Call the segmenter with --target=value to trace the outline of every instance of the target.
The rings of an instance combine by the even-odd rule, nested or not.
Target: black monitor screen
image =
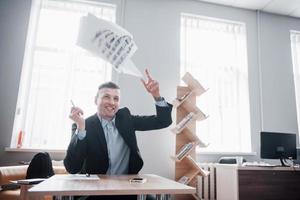
[[[298,158],[297,157],[296,142],[296,134],[285,133],[271,132],[261,132],[261,149],[260,147],[261,153],[261,158],[268,159],[276,159],[292,157],[294,159]]]

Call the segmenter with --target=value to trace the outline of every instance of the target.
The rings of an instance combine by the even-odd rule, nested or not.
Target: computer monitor
[[[261,153],[260,151],[261,158],[268,159],[280,159],[282,166],[286,166],[285,159],[288,158],[296,159],[297,158],[296,139],[296,134],[287,133],[269,132],[261,132],[261,149],[260,147]]]

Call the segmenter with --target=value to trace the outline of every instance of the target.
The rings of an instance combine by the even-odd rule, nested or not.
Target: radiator
[[[216,185],[217,187],[216,180],[216,170],[215,163],[199,163],[198,165],[205,170],[210,172],[210,174],[209,175],[205,177],[201,176],[198,176],[197,193],[201,200],[217,200],[217,190]]]

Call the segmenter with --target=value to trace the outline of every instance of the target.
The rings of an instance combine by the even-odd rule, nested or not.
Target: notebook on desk
[[[45,180],[47,178],[35,178],[31,179],[25,179],[14,181],[10,181],[13,183],[24,185],[28,185],[37,184]]]

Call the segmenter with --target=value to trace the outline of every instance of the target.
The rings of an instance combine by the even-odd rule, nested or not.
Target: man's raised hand
[[[71,109],[71,111],[69,115],[69,118],[73,120],[76,123],[78,131],[79,130],[85,130],[85,119],[83,117],[83,113],[82,109],[81,109],[78,107],[73,106]]]
[[[150,74],[146,68],[145,72],[147,77],[147,81],[146,81],[143,79],[141,79],[142,82],[147,91],[156,99],[160,97],[159,84],[156,80],[153,80],[151,76],[150,75]]]

